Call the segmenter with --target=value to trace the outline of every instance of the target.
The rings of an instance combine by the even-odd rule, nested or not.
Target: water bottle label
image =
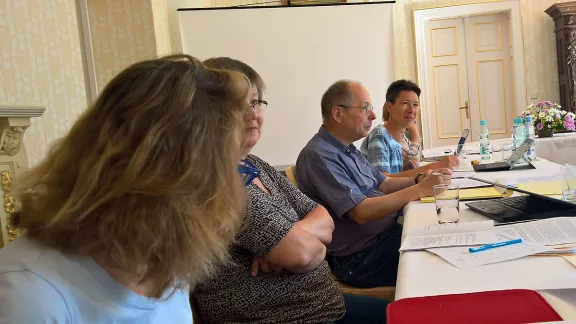
[[[489,147],[487,146],[481,146],[480,149],[480,154],[483,155],[490,154],[489,149]]]

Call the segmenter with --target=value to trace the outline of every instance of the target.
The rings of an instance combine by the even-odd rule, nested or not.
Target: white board
[[[393,80],[393,66],[392,3],[362,3],[358,4],[291,7],[264,7],[217,9],[180,9],[179,14],[183,51],[202,60],[213,57],[226,56],[243,61],[253,67],[262,77],[268,88],[263,98],[270,103],[264,114],[263,133],[258,144],[251,153],[259,156],[272,165],[285,165],[294,164],[300,151],[320,127],[322,122],[320,103],[322,94],[334,82],[340,79],[350,79],[362,82],[370,93],[377,117],[372,126],[380,124],[386,88]]]

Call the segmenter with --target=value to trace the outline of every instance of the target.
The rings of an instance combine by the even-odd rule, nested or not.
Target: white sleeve
[[[24,323],[35,324],[45,323],[58,324],[68,324],[72,322],[70,313],[65,301],[61,294],[49,283],[39,276],[29,271],[17,271],[13,272],[0,273],[0,324]]]

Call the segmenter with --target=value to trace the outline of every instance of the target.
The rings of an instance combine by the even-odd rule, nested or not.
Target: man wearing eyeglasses
[[[433,186],[437,184],[449,184],[451,176],[450,169],[441,169],[433,174],[427,171],[412,177],[387,177],[372,166],[352,143],[368,135],[373,122],[376,118],[368,92],[362,84],[353,81],[341,80],[330,86],[323,96],[321,102],[323,124],[299,155],[296,166],[296,176],[299,188],[310,197],[327,208],[334,220],[335,228],[332,241],[329,245],[327,258],[336,277],[341,281],[352,286],[364,288],[395,285],[402,226],[396,222],[402,208],[410,201],[433,195]]]

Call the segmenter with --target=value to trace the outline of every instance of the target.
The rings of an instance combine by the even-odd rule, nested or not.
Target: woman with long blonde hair
[[[0,323],[192,323],[189,301],[189,289],[213,271],[217,264],[228,261],[228,249],[242,221],[244,191],[238,171],[242,117],[249,109],[248,96],[250,81],[240,73],[207,68],[192,56],[179,55],[137,63],[125,69],[108,84],[97,100],[79,119],[64,138],[57,142],[44,160],[23,178],[19,179],[19,206],[13,222],[25,231],[25,235],[0,250]]]

